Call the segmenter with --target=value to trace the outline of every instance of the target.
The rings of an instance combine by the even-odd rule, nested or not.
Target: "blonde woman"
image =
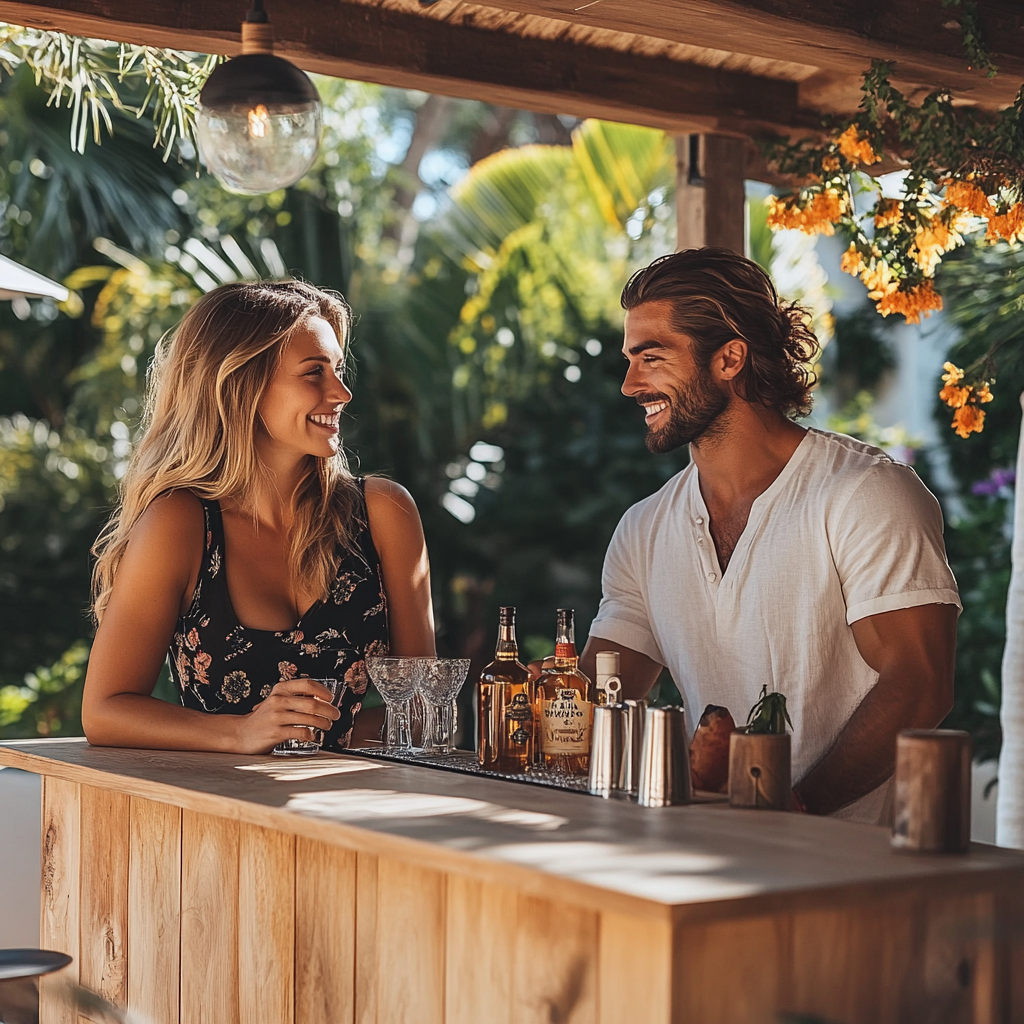
[[[169,342],[159,348],[152,373],[144,428],[123,481],[119,506],[94,547],[94,613],[98,626],[85,685],[82,718],[88,741],[100,745],[264,753],[283,740],[308,737],[310,728],[325,729],[325,749],[345,748],[368,683],[364,661],[367,654],[433,655],[434,646],[427,552],[416,506],[402,486],[377,478],[355,479],[347,468],[339,431],[340,414],[352,397],[343,376],[352,317],[344,301],[304,283],[230,284],[206,294],[186,315]],[[152,692],[167,654],[182,707],[153,698]],[[342,678],[348,684],[338,710],[317,678]]]

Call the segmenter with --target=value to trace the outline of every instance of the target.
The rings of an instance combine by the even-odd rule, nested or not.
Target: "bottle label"
[[[561,659],[575,658],[577,657],[574,643],[556,643],[555,648],[555,657]]]
[[[516,693],[505,711],[506,722],[508,723],[509,737],[512,743],[517,746],[523,746],[528,743],[532,735],[533,713],[528,696],[524,693]]]
[[[593,705],[585,701],[574,688],[557,689],[555,699],[542,701],[542,749],[545,754],[560,755],[589,754],[590,749]]]

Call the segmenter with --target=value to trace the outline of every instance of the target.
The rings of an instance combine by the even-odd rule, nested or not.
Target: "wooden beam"
[[[578,0],[487,0],[490,7],[618,32],[628,32],[722,52],[807,65],[820,71],[801,88],[801,102],[806,106],[846,110],[856,106],[856,89],[837,89],[837,82],[856,85],[873,58],[897,61],[896,80],[904,87],[921,93],[946,86],[961,98],[989,108],[1011,103],[1024,80],[1024,5],[1017,0],[977,0],[982,34],[1001,73],[990,80],[984,71],[968,68],[963,52],[957,8],[943,9],[938,0],[668,0],[606,0],[582,6]]]
[[[677,225],[677,250],[714,246],[727,248],[743,256],[745,247],[745,199],[744,180],[747,163],[746,143],[741,139],[718,135],[703,135],[689,134],[676,137],[677,166],[676,197]]]
[[[457,24],[413,10],[346,2],[324,3],[319,0],[296,0],[280,7],[275,26],[278,52],[310,71],[547,112],[600,117],[680,131],[692,130],[742,135],[762,130],[814,127],[814,117],[799,109],[797,83],[673,60],[666,57],[584,45],[565,38],[526,38],[513,32],[481,27],[468,18]],[[12,23],[113,40],[229,54],[239,51],[240,23],[246,4],[233,0],[149,0],[65,0],[59,7],[0,0],[0,19]]]

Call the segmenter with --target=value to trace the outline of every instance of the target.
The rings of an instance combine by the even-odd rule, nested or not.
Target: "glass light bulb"
[[[200,153],[209,171],[230,191],[247,195],[263,194],[294,184],[308,171],[318,152],[322,123],[322,107],[316,90],[306,74],[289,62],[269,54],[249,54],[234,58],[216,69],[202,90],[196,121]]]

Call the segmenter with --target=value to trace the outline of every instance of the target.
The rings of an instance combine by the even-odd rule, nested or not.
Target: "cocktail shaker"
[[[691,797],[688,747],[686,738],[684,709],[680,707],[650,707],[646,709],[638,794],[639,805],[647,807],[661,807],[687,803]]]
[[[628,712],[626,707],[620,704],[595,705],[593,709],[592,742],[589,772],[589,793],[607,798],[614,792],[620,790],[623,771],[623,763],[627,749]]]
[[[620,789],[635,794],[638,788],[640,772],[644,726],[644,718],[647,707],[647,701],[629,699],[622,702],[627,709],[627,730],[626,749],[622,763],[622,772],[620,778]]]

